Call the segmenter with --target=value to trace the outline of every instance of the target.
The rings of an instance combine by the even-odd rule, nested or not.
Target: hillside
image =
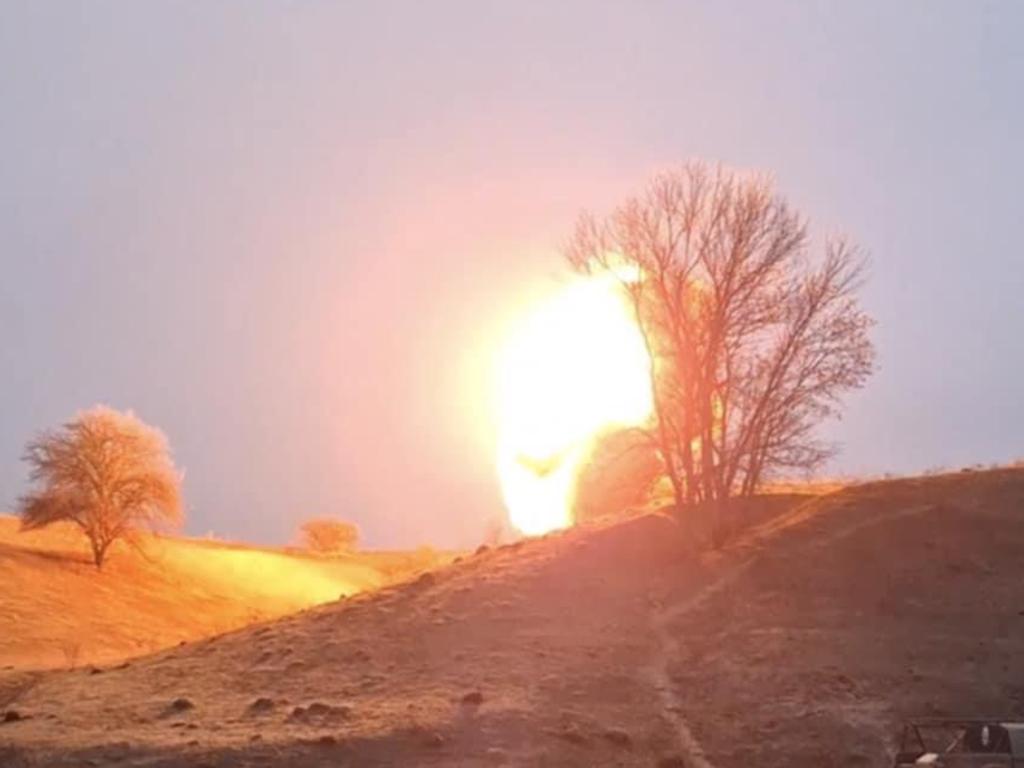
[[[1003,470],[869,484],[840,491],[768,520],[716,554],[689,552],[673,521],[656,515],[589,527],[478,554],[409,582],[311,609],[294,616],[103,669],[0,676],[0,708],[9,712],[0,732],[8,765],[234,765],[692,766],[847,766],[884,764],[898,721],[907,714],[1024,714],[1024,557],[1024,470]]]
[[[906,717],[1024,717],[1024,469],[1010,469],[868,484],[806,505],[782,524],[736,548],[717,577],[716,587],[672,608],[662,619],[673,644],[669,669],[673,695],[714,765],[739,766],[753,753],[761,766],[789,766],[797,754],[809,765],[883,765],[896,725]]]
[[[358,553],[342,558],[318,558],[294,552],[200,540],[147,537],[141,552],[119,545],[100,574],[92,567],[82,536],[72,527],[55,526],[39,531],[19,532],[17,518],[0,514],[0,667],[54,667],[107,662],[135,656],[272,618],[395,581],[434,563],[414,553]]]

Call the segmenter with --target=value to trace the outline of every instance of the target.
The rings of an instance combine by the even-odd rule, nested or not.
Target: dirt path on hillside
[[[892,724],[902,715],[990,712],[1024,713],[1024,612],[1019,586],[1024,576],[1024,473],[880,484],[824,497],[750,531],[721,552],[694,556],[672,520],[655,515],[480,552],[411,582],[116,666],[44,674],[12,704],[23,718],[0,725],[0,743],[22,755],[21,764],[0,751],[3,766],[78,766],[90,762],[136,768],[281,766],[385,768],[393,765],[549,768],[730,768],[805,765],[844,768],[881,764],[891,746]]]
[[[673,621],[726,587],[740,575],[749,561],[732,566],[690,596],[660,610],[653,611],[651,618],[652,633],[656,641],[651,667],[653,687],[660,698],[666,719],[673,725],[677,733],[680,749],[688,766],[695,768],[714,768],[695,736],[686,718],[681,702],[675,693],[675,684],[670,673],[671,662],[680,655],[680,640],[669,629]]]
[[[482,553],[416,581],[265,625],[141,659],[128,666],[47,675],[17,700],[16,708],[30,719],[1,727],[30,760],[40,756],[54,765],[117,761],[119,765],[176,768],[204,762],[214,766],[281,765],[417,765],[677,768],[710,768],[675,695],[670,663],[681,653],[681,638],[671,632],[671,622],[728,587],[749,552],[697,558],[673,520],[653,514],[610,526],[579,529]]]
[[[1024,473],[1010,470],[871,484],[814,501],[736,542],[704,571],[702,585],[675,594],[656,612],[652,625],[658,643],[652,675],[686,751],[687,764],[708,768],[740,768],[755,758],[765,768],[810,764],[843,768],[881,764],[890,757],[901,721],[915,717],[1024,716],[1024,610],[1019,586],[1024,575]]]
[[[739,581],[757,562],[767,543],[780,533],[808,520],[835,501],[834,495],[813,500],[782,516],[746,532],[722,551],[704,557],[705,570],[700,576],[700,582],[685,585],[688,591],[676,595],[673,602],[652,611],[651,626],[656,642],[651,668],[652,682],[661,699],[666,717],[675,726],[686,765],[698,768],[716,768],[697,739],[685,712],[684,703],[676,693],[677,683],[671,675],[672,664],[683,654],[682,640],[679,634],[672,631],[672,625],[707,603]],[[916,504],[897,510],[876,510],[874,514],[862,516],[835,530],[820,531],[813,539],[802,542],[801,546],[822,547],[832,545],[847,537],[873,526],[925,513],[934,508],[932,504]]]
[[[508,766],[568,768],[677,766],[682,758],[675,728],[647,674],[658,643],[649,631],[653,598],[692,578],[692,559],[680,563],[676,523],[657,515],[598,530],[578,530],[482,553],[413,582],[312,610],[286,619],[133,661],[130,666],[47,674],[14,705],[26,719],[0,726],[0,738],[23,752],[25,764],[79,765],[87,761],[145,767],[292,765],[315,766]]]

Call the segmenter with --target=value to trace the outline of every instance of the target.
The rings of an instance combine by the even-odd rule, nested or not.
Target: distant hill
[[[0,763],[11,765],[232,766],[637,766],[676,767],[884,766],[899,722],[904,716],[954,714],[1024,716],[1024,470],[1001,470],[867,484],[845,489],[759,519],[722,550],[694,552],[674,521],[656,514],[605,522],[477,554],[410,581],[119,665],[93,670],[1,674]]]
[[[303,553],[204,540],[147,537],[141,552],[119,544],[100,573],[90,563],[83,537],[71,525],[58,525],[38,531],[20,532],[17,518],[0,514],[0,667],[50,667],[110,661],[135,656],[280,616],[346,595],[376,588],[436,564],[429,554],[367,552],[333,558],[310,556]]]

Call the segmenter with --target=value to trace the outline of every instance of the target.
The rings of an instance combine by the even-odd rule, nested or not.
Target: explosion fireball
[[[576,477],[596,434],[606,427],[635,425],[648,420],[652,407],[649,374],[650,360],[636,322],[618,279],[611,274],[579,278],[528,313],[503,350],[498,371],[498,437],[497,466],[502,492],[512,525],[526,535],[539,535],[571,524]]]

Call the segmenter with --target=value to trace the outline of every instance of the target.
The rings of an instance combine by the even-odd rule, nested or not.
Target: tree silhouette
[[[806,220],[777,193],[770,179],[692,163],[656,178],[641,196],[632,198],[603,220],[583,215],[565,252],[570,263],[582,272],[609,271],[618,276],[631,303],[652,360],[651,379],[655,416],[647,434],[659,453],[680,514],[686,505],[720,501],[736,494],[751,495],[767,477],[783,471],[810,470],[820,465],[834,450],[816,439],[814,429],[826,417],[838,415],[840,394],[863,385],[872,371],[874,352],[868,334],[872,322],[855,300],[864,265],[855,248],[840,238],[825,243],[821,258],[812,261]]]

